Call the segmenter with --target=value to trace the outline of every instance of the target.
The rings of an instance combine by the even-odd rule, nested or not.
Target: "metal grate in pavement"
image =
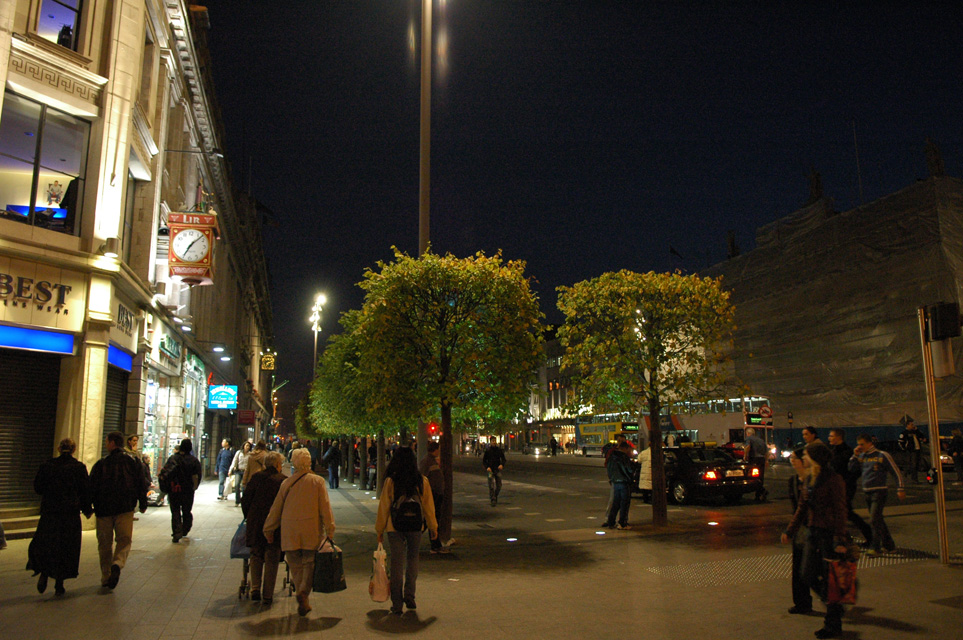
[[[791,553],[766,556],[742,558],[738,559],[677,565],[645,567],[647,571],[689,586],[698,587],[739,585],[749,582],[764,582],[777,579],[789,579],[791,575]],[[869,557],[862,555],[858,564],[858,570],[896,565],[935,557],[919,550],[900,549],[893,553],[877,557]]]

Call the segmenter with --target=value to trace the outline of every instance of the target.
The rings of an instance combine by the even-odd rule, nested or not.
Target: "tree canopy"
[[[395,250],[395,259],[366,272],[360,286],[367,292],[359,325],[364,347],[361,351],[360,368],[370,383],[372,408],[422,417],[440,410],[442,466],[447,486],[451,488],[451,440],[452,412],[494,420],[514,417],[524,410],[541,356],[540,314],[537,300],[524,273],[524,261],[504,261],[499,253],[491,257],[481,253],[465,258],[427,253],[415,258]],[[451,491],[446,493],[442,516],[442,534],[450,532]]]
[[[628,411],[638,415],[641,435],[646,415],[654,417],[649,422],[653,472],[653,518],[658,525],[666,521],[666,501],[661,446],[661,431],[658,416],[666,404],[703,397],[722,381],[725,374],[724,364],[733,329],[734,310],[720,280],[676,273],[638,273],[622,270],[577,283],[571,287],[559,287],[558,307],[566,318],[558,334],[561,343],[566,349],[562,371],[572,376],[578,405],[593,405],[595,412]]]

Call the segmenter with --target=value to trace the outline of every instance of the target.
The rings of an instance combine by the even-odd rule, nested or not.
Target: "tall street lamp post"
[[[323,310],[323,306],[326,302],[326,298],[324,294],[318,294],[316,297],[315,302],[312,308],[312,314],[309,318],[309,320],[312,324],[312,329],[314,333],[314,358],[313,362],[312,375],[317,366],[317,338],[320,328],[321,315]]]
[[[421,76],[420,99],[420,169],[419,192],[419,256],[427,252],[429,243],[430,197],[430,130],[431,108],[431,90],[432,6],[433,0],[422,0]],[[419,419],[416,434],[418,455],[422,456],[426,450],[427,440],[427,428],[423,421]]]

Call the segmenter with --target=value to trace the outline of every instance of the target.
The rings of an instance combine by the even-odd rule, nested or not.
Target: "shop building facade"
[[[120,0],[110,3],[19,0],[0,3],[0,78],[3,88],[0,116],[0,479],[0,510],[37,503],[31,482],[39,464],[53,454],[60,438],[69,437],[78,443],[77,457],[89,466],[102,456],[105,432],[138,433],[154,474],[182,437],[190,437],[209,471],[221,439],[262,438],[271,415],[261,398],[270,398],[272,379],[260,366],[261,355],[271,349],[271,314],[265,262],[253,199],[235,190],[226,158],[205,43],[209,24],[206,9],[175,0]],[[194,220],[209,245],[185,254],[170,245]],[[237,388],[235,408],[214,408],[208,404],[208,390],[217,384]]]

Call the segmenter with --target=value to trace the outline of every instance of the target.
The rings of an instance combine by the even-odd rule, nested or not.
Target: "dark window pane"
[[[8,93],[4,96],[2,117],[0,117],[0,154],[28,162],[32,164],[35,158],[41,108],[39,104],[31,102],[17,96]]]

